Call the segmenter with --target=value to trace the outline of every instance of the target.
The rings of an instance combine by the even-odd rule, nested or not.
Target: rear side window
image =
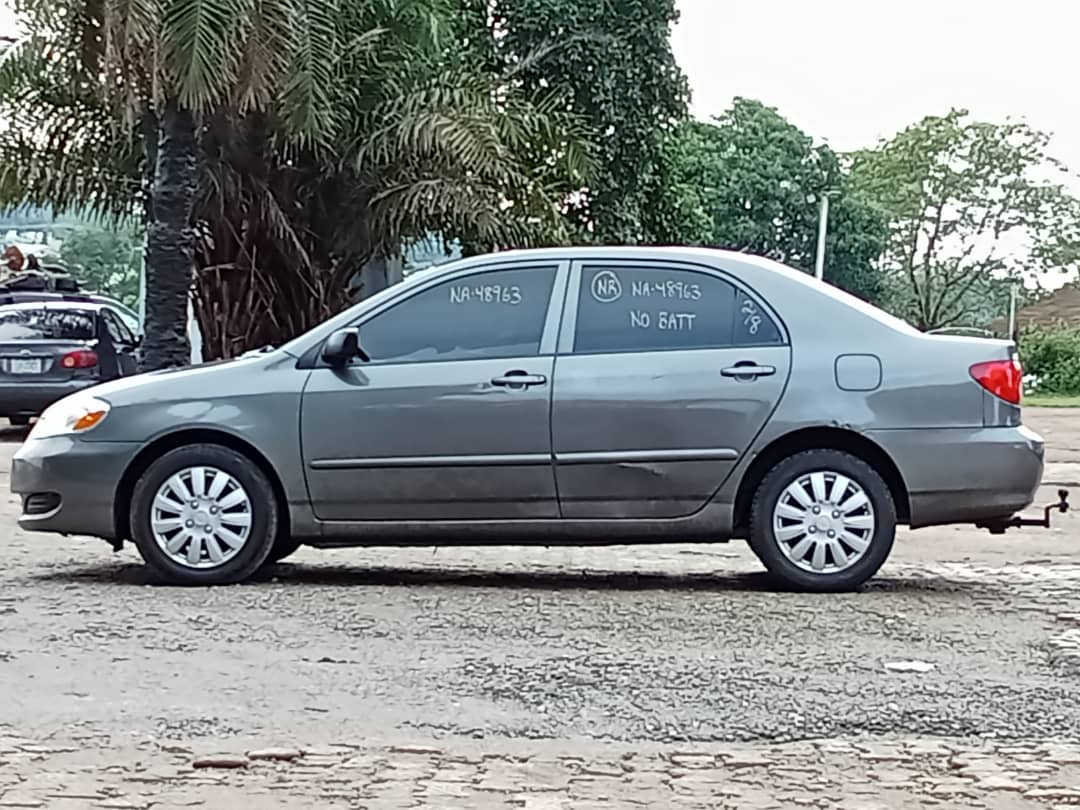
[[[778,327],[756,302],[733,285],[715,275],[676,268],[650,267],[586,266],[582,272],[574,344],[575,353],[632,352],[699,349],[782,343]]]
[[[0,312],[0,341],[69,340],[85,341],[94,339],[96,335],[94,314],[83,311],[64,309],[13,309]]]
[[[556,267],[532,267],[482,272],[444,282],[417,293],[360,325],[360,344],[373,362],[394,363],[481,359],[538,355],[556,273]]]
[[[110,338],[116,346],[127,347],[134,344],[134,337],[114,312],[106,309],[102,311],[102,317]]]

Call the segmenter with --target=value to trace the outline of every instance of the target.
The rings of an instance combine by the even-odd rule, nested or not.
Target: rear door
[[[681,517],[699,510],[715,493],[768,420],[783,394],[790,369],[790,349],[785,332],[764,301],[735,279],[708,268],[665,262],[578,262],[572,268],[556,360],[552,415],[552,437],[561,510],[564,519]]]
[[[0,308],[0,382],[9,383],[23,382],[49,384],[69,382],[96,377],[98,373],[96,362],[91,365],[92,352],[96,353],[98,339],[98,324],[95,312],[64,306],[43,305],[37,306],[18,305]]]

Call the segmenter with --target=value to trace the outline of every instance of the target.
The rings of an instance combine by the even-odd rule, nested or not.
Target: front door
[[[568,267],[517,264],[459,274],[433,282],[358,321],[361,347],[369,358],[341,369],[317,366],[311,373],[303,394],[301,420],[303,454],[311,500],[317,517],[327,521],[535,519],[558,518],[550,435],[550,410],[559,296],[551,293],[565,286]]]
[[[715,271],[669,264],[624,262],[577,265],[571,274],[555,372],[552,433],[562,515],[569,519],[610,518],[668,518],[688,515],[700,509],[718,489],[769,418],[783,394],[790,366],[790,349],[782,330],[752,293]]]

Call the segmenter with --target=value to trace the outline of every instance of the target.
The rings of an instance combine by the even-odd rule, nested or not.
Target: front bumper
[[[22,498],[23,510],[18,522],[23,529],[44,532],[94,536],[113,541],[115,537],[114,503],[118,486],[124,472],[140,448],[139,443],[91,442],[67,436],[27,440],[13,457],[10,481],[11,491]]]
[[[1032,505],[1041,482],[1044,465],[1044,440],[1027,426],[960,429],[887,430],[869,434],[892,458],[901,472],[909,494],[912,527],[962,523],[977,523],[1008,517]]]
[[[0,415],[5,417],[25,415],[39,416],[46,408],[67,396],[74,394],[98,384],[99,381],[90,379],[72,382],[54,383],[7,383],[0,385]]]

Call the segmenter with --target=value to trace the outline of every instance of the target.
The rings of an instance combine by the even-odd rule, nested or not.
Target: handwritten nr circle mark
[[[594,275],[591,284],[591,294],[598,303],[611,303],[617,301],[622,295],[622,285],[615,273],[608,271],[602,271]]]

